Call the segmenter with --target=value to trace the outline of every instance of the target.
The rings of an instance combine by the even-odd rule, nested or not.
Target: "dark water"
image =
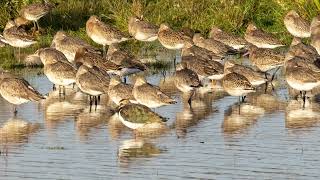
[[[245,104],[238,106],[238,98],[227,96],[222,90],[217,90],[211,93],[199,93],[194,97],[192,109],[185,105],[180,94],[170,84],[172,74],[168,72],[148,76],[148,80],[154,84],[159,84],[164,91],[172,95],[179,103],[157,109],[156,112],[171,119],[166,123],[170,131],[150,136],[135,135],[132,131],[124,127],[117,119],[112,117],[113,108],[107,103],[107,98],[102,98],[102,104],[96,112],[89,113],[86,96],[69,88],[65,99],[59,97],[57,92],[51,92],[52,85],[45,76],[26,70],[21,73],[36,89],[45,94],[49,93],[49,98],[45,102],[23,104],[18,109],[18,116],[14,118],[12,114],[12,107],[4,100],[0,98],[0,125],[3,126],[10,121],[17,119],[30,123],[28,130],[15,134],[9,130],[1,134],[0,179],[129,179],[194,179],[318,179],[320,164],[320,111],[318,102],[313,102],[302,111],[300,102],[290,100],[286,86],[281,77],[276,86],[275,92],[265,94],[261,92],[249,95]]]

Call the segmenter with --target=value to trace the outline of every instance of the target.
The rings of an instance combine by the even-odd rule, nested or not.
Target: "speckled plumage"
[[[52,42],[51,47],[52,47],[62,52],[67,58],[69,62],[73,62],[75,57],[75,55],[78,49],[82,48],[86,48],[88,51],[93,52],[97,52],[97,49],[90,45],[86,42],[83,40],[76,37],[69,36],[66,32],[62,31],[58,31],[55,35]]]
[[[198,74],[201,80],[202,79],[206,77],[210,79],[213,79],[218,80],[222,78],[224,73],[223,65],[220,63],[216,61],[209,61],[196,56],[183,56],[181,62],[186,64],[186,66],[187,68],[192,70]]]
[[[76,74],[77,70],[73,66],[67,59],[62,52],[52,48],[45,48],[39,50],[39,56],[44,65],[44,73],[52,83],[59,85],[66,86],[75,83]]]
[[[162,117],[156,113],[146,106],[139,104],[134,104],[127,102],[126,100],[124,104],[122,100],[118,113],[121,121],[128,127],[132,129],[138,129],[148,124],[163,124],[164,120],[166,119]]]
[[[126,35],[122,32],[116,28],[101,21],[98,17],[93,15],[89,19],[86,23],[86,31],[88,36],[95,42],[104,46],[106,45],[110,45],[114,43],[117,43],[128,40],[129,39],[127,35]]]
[[[211,38],[207,39],[206,39],[200,34],[198,33],[193,36],[193,41],[195,45],[206,49],[213,52],[214,53],[219,56],[225,57],[223,56],[235,54],[238,52],[235,49],[219,41],[215,40]]]
[[[144,105],[149,107],[150,108],[154,108],[162,106],[176,103],[176,101],[167,95],[159,89],[159,87],[147,83],[145,79],[141,77],[138,77],[134,85],[133,91],[133,95],[137,102]]]
[[[54,4],[50,3],[33,3],[35,4],[31,4],[24,7],[20,10],[20,15],[24,18],[30,21],[35,21],[39,20],[39,19],[47,14],[54,8]]]
[[[264,73],[258,72],[252,69],[252,68],[237,64],[234,61],[230,60],[226,62],[224,66],[225,72],[227,74],[234,72],[235,73],[240,74],[246,77],[253,86],[257,86],[262,84],[266,82],[267,80],[265,77]]]
[[[229,94],[233,96],[243,96],[251,92],[254,92],[254,88],[247,78],[244,76],[240,74],[234,72],[232,73],[226,74],[222,80],[222,84],[225,91]]]
[[[3,35],[3,36],[8,44],[14,47],[24,48],[36,43],[38,41],[35,41],[33,37],[26,32],[23,28],[19,27],[16,26],[15,21],[14,23],[11,19],[7,24],[4,30]]]
[[[181,49],[187,46],[187,47],[191,47],[193,44],[192,39],[188,36],[181,32],[175,31],[170,28],[167,24],[161,24],[158,33],[158,39],[159,41],[165,48],[170,49]]]
[[[290,33],[295,37],[306,38],[311,36],[310,25],[310,23],[306,20],[301,17],[295,10],[290,10],[286,15],[284,19],[284,24],[289,32]]]
[[[135,99],[132,93],[133,89],[133,85],[128,84],[121,82],[120,78],[118,77],[113,77],[110,81],[108,94],[111,100],[118,105],[119,105],[120,101],[124,99],[128,99],[129,101],[134,102],[135,100]]]
[[[250,55],[249,58],[253,65],[254,65],[259,68],[262,72],[266,72],[270,70],[283,65],[285,61],[285,55],[282,53],[272,49],[267,49],[259,48],[252,46],[251,46],[249,51]]]
[[[198,76],[195,72],[191,70],[186,68],[185,65],[181,65],[183,66],[182,69],[176,71],[174,78],[174,81],[175,85],[180,91],[185,92],[189,92],[193,90],[202,86]]]
[[[128,28],[130,35],[134,37],[136,39],[142,41],[148,41],[148,42],[156,40],[158,36],[158,31],[159,27],[155,25],[140,18],[134,16],[129,18]]]
[[[260,48],[270,48],[272,49],[277,47],[284,46],[281,41],[277,39],[272,35],[263,31],[263,30],[258,29],[254,24],[249,24],[246,30],[245,35],[244,37],[246,41]]]
[[[194,46],[187,48],[183,48],[182,51],[182,56],[198,56],[204,59],[209,60],[218,61],[222,61],[222,57],[218,55],[215,54],[215,53],[204,48],[199,47],[194,45]]]
[[[17,105],[31,101],[38,101],[45,98],[42,95],[32,87],[27,81],[22,78],[9,74],[10,73],[1,72],[0,79],[0,93],[4,99],[13,104]]]
[[[93,68],[88,67],[85,65],[81,65],[78,70],[76,76],[76,83],[80,90],[85,93],[94,96],[98,96],[102,94],[106,94],[108,91],[109,86],[110,78],[107,74],[102,71],[101,71],[96,67],[91,67]]]
[[[219,41],[225,44],[226,45],[233,47],[235,49],[240,49],[244,48],[248,44],[246,40],[242,37],[234,35],[230,33],[225,32],[220,29],[217,27],[212,27],[212,28],[209,34],[209,38],[211,38],[217,41]]]

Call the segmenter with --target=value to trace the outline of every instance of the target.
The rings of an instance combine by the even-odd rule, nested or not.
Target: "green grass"
[[[319,0],[187,0],[189,1],[181,0],[93,0],[89,1],[83,0],[50,0],[60,4],[51,13],[40,20],[40,26],[46,29],[47,33],[38,38],[39,43],[29,50],[24,51],[33,51],[38,48],[49,45],[55,32],[61,29],[86,40],[92,44],[98,46],[87,37],[85,30],[85,22],[93,14],[97,15],[105,22],[110,23],[122,30],[127,32],[127,25],[128,17],[132,15],[143,15],[145,19],[156,24],[160,24],[166,22],[175,29],[187,27],[207,35],[213,25],[219,26],[224,30],[239,35],[243,35],[248,23],[253,22],[259,27],[267,31],[272,33],[288,45],[292,38],[286,30],[283,23],[283,18],[289,10],[294,9],[303,17],[310,20],[320,12],[320,4]],[[0,2],[0,30],[3,30],[7,20],[17,16],[20,8],[25,5],[35,2],[41,2],[38,0],[5,0]],[[137,54],[140,48],[153,49],[159,47],[159,43],[144,43],[131,41],[123,46]],[[2,48],[0,54],[0,66],[11,67],[11,64],[17,64],[8,53],[12,48]]]

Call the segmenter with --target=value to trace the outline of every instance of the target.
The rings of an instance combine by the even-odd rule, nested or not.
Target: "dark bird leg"
[[[76,83],[71,84],[73,85],[72,87],[74,90]]]
[[[95,104],[95,112],[97,110],[98,100],[97,96],[94,96]]]
[[[56,89],[56,87],[54,83],[52,88],[54,92]]]
[[[276,74],[279,70],[281,67],[279,66],[276,70],[272,76],[271,81],[272,82],[273,81]]]
[[[176,56],[174,59],[174,69],[176,72]]]
[[[127,81],[126,76],[124,76],[124,83],[128,82]]]
[[[18,57],[19,55],[18,60],[20,66],[21,60],[20,47],[18,49]]]
[[[100,94],[98,97],[98,104],[100,104]]]
[[[188,100],[189,107],[191,108],[192,106],[191,102],[192,104],[192,97],[194,96],[195,92],[196,91],[192,91]]]
[[[303,93],[303,110],[305,108],[306,96],[306,91],[301,92]]]
[[[238,113],[240,114],[240,109],[241,101],[241,97],[239,95],[238,102],[238,110],[239,112]]]
[[[16,106],[14,104],[13,109],[14,117],[18,116],[17,115],[17,111],[18,113]]]
[[[66,90],[65,86],[61,86],[63,87],[63,95],[65,98],[66,94]]]
[[[91,112],[92,108],[92,97],[93,96],[89,95],[90,106],[89,107],[89,112]]]
[[[61,87],[59,84],[59,96],[60,98],[62,93],[61,90],[62,92]]]
[[[242,102],[244,102],[246,97],[247,96],[242,96]]]

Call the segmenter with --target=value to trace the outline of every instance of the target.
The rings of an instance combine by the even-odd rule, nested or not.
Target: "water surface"
[[[299,101],[289,100],[291,98],[281,75],[275,91],[266,93],[262,90],[247,97],[246,103],[238,105],[238,98],[227,96],[222,90],[217,90],[210,93],[197,93],[193,100],[192,108],[186,105],[181,94],[172,85],[172,69],[161,73],[149,73],[147,78],[150,83],[158,85],[177,100],[177,104],[155,109],[157,113],[169,118],[167,124],[169,131],[152,135],[136,135],[133,131],[126,128],[113,116],[114,108],[108,104],[108,98],[104,97],[96,112],[89,112],[87,96],[69,87],[66,98],[60,98],[57,92],[52,92],[52,85],[45,76],[37,71],[25,70],[19,73],[42,93],[48,95],[48,100],[38,103],[30,103],[19,106],[17,117],[13,117],[11,105],[1,98],[0,103],[0,126],[16,119],[25,121],[37,127],[17,135],[2,135],[0,140],[1,144],[0,167],[0,179],[129,179],[195,179],[317,179],[319,175],[320,161],[319,162],[320,143],[319,104],[315,102],[303,110]]]

